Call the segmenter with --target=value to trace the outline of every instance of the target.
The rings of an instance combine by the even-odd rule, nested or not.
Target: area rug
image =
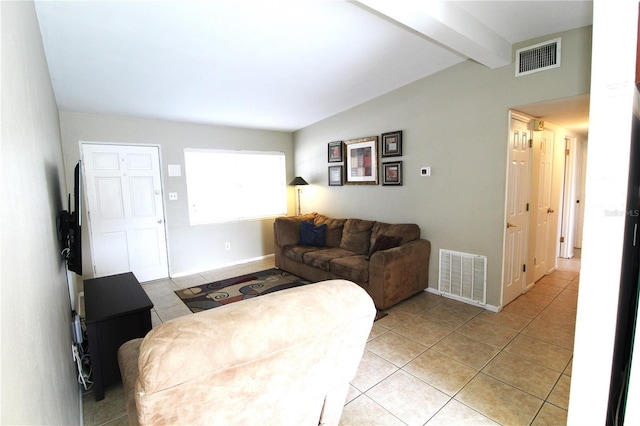
[[[193,313],[217,307],[281,290],[313,283],[311,282],[279,269],[271,269],[192,287],[175,292]]]
[[[191,311],[195,313],[243,300],[285,289],[311,284],[312,282],[277,268],[267,270],[200,285],[176,291],[177,295]],[[377,311],[375,321],[386,316],[387,312]]]

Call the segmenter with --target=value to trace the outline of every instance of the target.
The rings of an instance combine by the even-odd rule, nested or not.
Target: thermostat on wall
[[[422,167],[420,170],[420,176],[426,177],[431,176],[431,168],[427,166],[428,167]]]

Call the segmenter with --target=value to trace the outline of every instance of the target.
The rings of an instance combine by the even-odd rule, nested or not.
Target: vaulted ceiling
[[[36,1],[36,8],[58,107],[64,111],[110,114],[290,131],[299,129],[466,60],[474,60],[491,69],[511,63],[512,44],[542,36],[592,24],[592,1],[460,1],[370,0],[348,1],[296,0],[238,0],[188,1]]]

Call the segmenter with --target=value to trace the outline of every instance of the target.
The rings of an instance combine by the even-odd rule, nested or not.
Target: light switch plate
[[[431,176],[431,168],[428,166],[424,167],[421,167],[420,172],[420,176],[427,177]]]
[[[176,200],[178,199],[178,195],[177,192],[170,192],[169,195],[169,200]]]

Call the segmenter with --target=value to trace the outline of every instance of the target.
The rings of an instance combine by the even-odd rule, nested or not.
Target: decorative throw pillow
[[[326,243],[326,232],[327,226],[326,224],[315,226],[313,222],[306,221],[302,221],[300,229],[300,239],[299,244],[306,246],[318,246],[323,247]]]
[[[383,234],[378,236],[374,244],[371,248],[367,260],[377,251],[381,250],[385,250],[391,248],[399,246],[402,239],[402,237],[396,236],[390,236]]]

